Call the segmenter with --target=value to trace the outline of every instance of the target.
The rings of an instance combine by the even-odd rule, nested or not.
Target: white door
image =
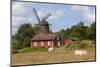
[[[60,41],[58,41],[58,46],[60,46]]]

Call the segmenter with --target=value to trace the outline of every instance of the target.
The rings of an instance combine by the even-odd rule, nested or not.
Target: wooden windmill
[[[42,33],[46,34],[50,33],[49,26],[50,24],[45,20],[50,16],[52,15],[50,13],[45,16],[40,20],[40,19],[34,7],[33,10],[33,11],[36,16],[37,20],[38,20],[38,24],[35,25],[42,31]]]

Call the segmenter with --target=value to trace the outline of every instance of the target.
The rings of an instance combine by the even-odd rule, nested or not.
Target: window
[[[34,46],[37,46],[37,42],[34,42]]]
[[[44,46],[44,42],[41,42],[41,46]]]
[[[51,41],[48,41],[48,46],[51,46]]]

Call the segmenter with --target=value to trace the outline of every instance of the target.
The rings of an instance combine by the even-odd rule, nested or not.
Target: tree
[[[96,38],[96,22],[95,22],[91,24],[89,28],[87,28],[86,32],[87,30],[87,39],[95,40]]]
[[[81,40],[86,39],[95,40],[96,38],[96,23],[95,22],[93,23],[89,26],[84,26],[84,23],[83,22],[79,22],[79,23],[73,26],[72,27],[65,30],[63,29],[58,32],[60,36],[64,39],[69,38],[73,39],[77,39]]]
[[[66,33],[64,32],[67,32],[63,29],[61,29],[58,33],[58,35],[64,39],[66,38]]]
[[[16,34],[15,33],[15,37],[17,41],[17,45],[20,50],[20,48],[29,47],[31,42],[30,42],[33,35],[34,34],[35,34],[34,30],[32,28],[31,24],[24,24],[20,26]]]
[[[69,35],[72,39],[73,38],[84,39],[86,34],[86,29],[83,22],[81,22],[76,25],[72,26],[71,30],[70,28],[71,31]]]

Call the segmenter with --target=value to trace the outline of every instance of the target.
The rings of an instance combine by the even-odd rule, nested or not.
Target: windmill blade
[[[47,15],[43,17],[41,21],[47,19],[50,15],[51,17],[51,13],[47,14]]]
[[[33,10],[33,11],[36,16],[37,19],[40,24],[40,20],[38,15],[34,7]]]

